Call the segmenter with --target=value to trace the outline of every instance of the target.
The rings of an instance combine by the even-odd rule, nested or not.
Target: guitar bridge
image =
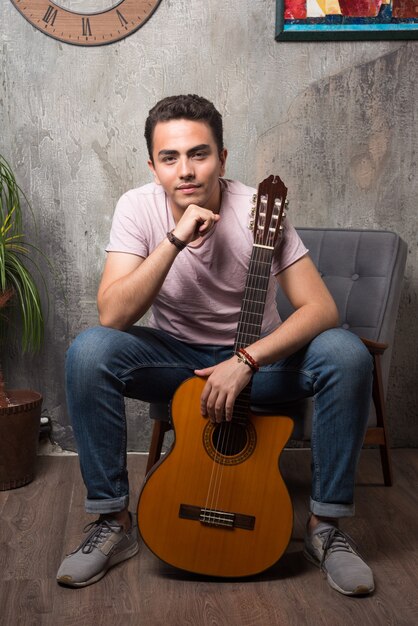
[[[179,510],[179,518],[197,521],[208,526],[229,529],[240,528],[246,530],[253,530],[255,525],[255,516],[251,516],[243,514],[230,512],[184,504],[181,504]]]
[[[199,518],[201,523],[211,526],[217,526],[229,528],[233,528],[235,520],[235,514],[217,510],[204,508],[206,509],[201,509],[200,518]]]

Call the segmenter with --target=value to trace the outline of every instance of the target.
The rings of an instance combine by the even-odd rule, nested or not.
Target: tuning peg
[[[256,210],[257,194],[253,194],[252,199],[252,205],[249,211],[249,215],[252,217],[256,216],[255,215]]]
[[[285,206],[287,209],[289,205],[289,201],[287,198],[285,201]]]
[[[254,230],[254,219],[250,219],[248,225],[248,229],[250,230]]]

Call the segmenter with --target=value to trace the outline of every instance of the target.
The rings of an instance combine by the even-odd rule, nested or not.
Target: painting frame
[[[399,22],[395,24],[384,24],[376,20],[375,24],[356,18],[346,19],[344,24],[339,23],[335,18],[332,24],[319,23],[311,17],[304,20],[294,20],[288,24],[284,17],[285,9],[285,0],[276,0],[276,13],[275,36],[276,41],[323,41],[396,40],[418,39],[418,21]]]

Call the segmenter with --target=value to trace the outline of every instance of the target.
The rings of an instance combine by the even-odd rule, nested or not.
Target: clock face
[[[10,0],[22,15],[35,27],[42,32],[54,38],[63,42],[81,46],[99,46],[117,41],[131,34],[140,28],[156,9],[161,0],[123,0],[115,1],[109,0],[107,8],[101,9],[99,0],[95,0],[95,6],[86,10],[85,3],[74,0],[64,0],[60,3],[47,0]],[[75,10],[69,6],[85,8],[83,12]],[[92,5],[91,0],[87,4]]]

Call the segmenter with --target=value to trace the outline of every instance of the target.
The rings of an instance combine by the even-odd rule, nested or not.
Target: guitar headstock
[[[258,245],[270,248],[274,248],[275,244],[283,229],[282,221],[285,217],[285,209],[289,203],[286,199],[287,193],[287,188],[279,176],[271,175],[258,185],[258,193],[253,197],[254,206],[251,212],[253,219],[250,223],[251,227],[254,231],[254,245]]]

